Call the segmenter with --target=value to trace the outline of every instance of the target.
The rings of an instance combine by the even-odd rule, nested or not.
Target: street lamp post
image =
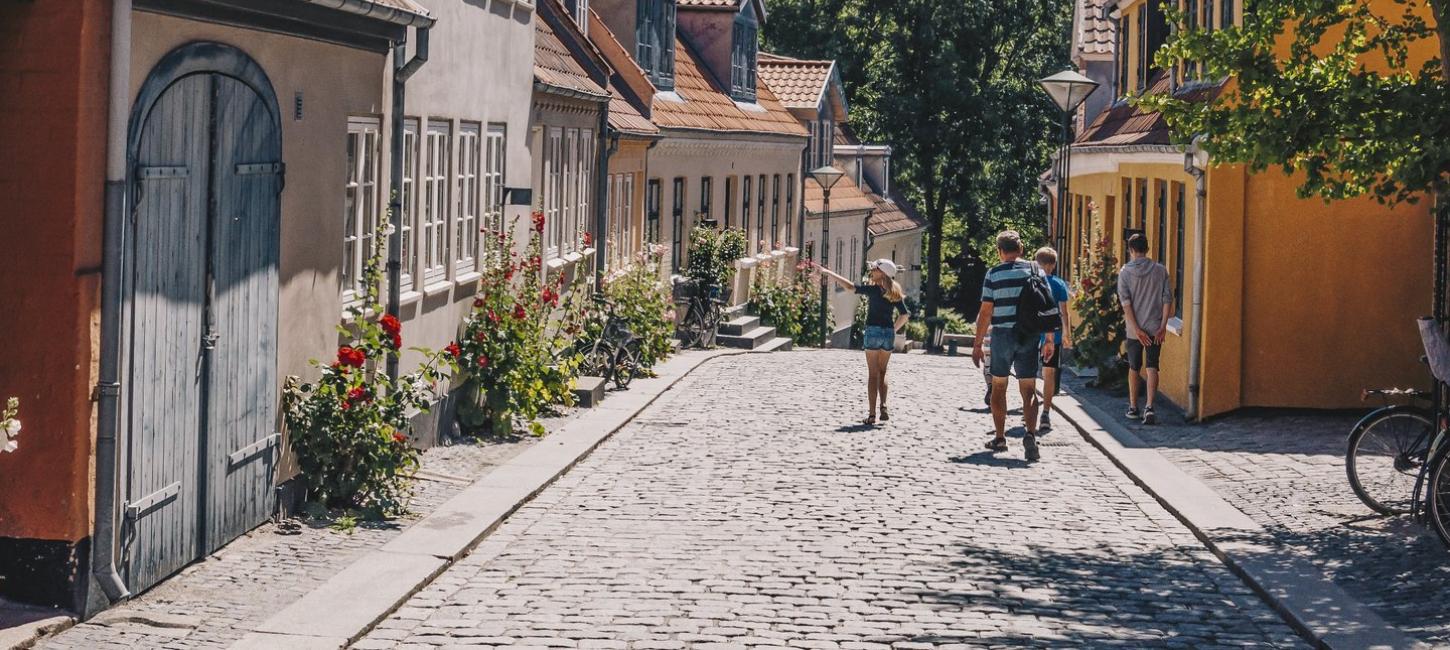
[[[829,204],[831,189],[841,177],[844,172],[829,165],[825,165],[809,172],[810,176],[820,185],[823,191],[822,232],[820,251],[821,268],[828,268],[829,258],[829,225],[830,215]],[[827,300],[828,294],[827,283],[823,282],[821,286],[821,300],[819,312],[819,319],[822,336],[821,348],[827,347],[829,339],[827,312]]]
[[[1061,145],[1059,152],[1058,168],[1061,172],[1057,180],[1057,204],[1054,214],[1053,229],[1060,253],[1065,250],[1065,234],[1068,211],[1066,203],[1070,176],[1071,134],[1070,119],[1078,108],[1098,87],[1099,83],[1068,67],[1062,71],[1042,79],[1038,83],[1062,112]]]

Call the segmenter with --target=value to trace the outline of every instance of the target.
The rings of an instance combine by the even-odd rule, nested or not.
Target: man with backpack
[[[1037,265],[1019,259],[1023,253],[1023,245],[1018,232],[1007,230],[997,236],[997,246],[1001,263],[989,270],[984,280],[973,354],[973,362],[980,367],[984,358],[983,335],[990,331],[991,341],[990,367],[992,390],[991,408],[996,435],[985,445],[991,451],[1004,451],[1008,448],[1005,433],[1007,410],[1007,390],[1010,376],[1015,370],[1023,403],[1026,432],[1023,441],[1025,457],[1030,463],[1041,459],[1036,438],[1037,424],[1036,378],[1042,357],[1051,357],[1055,351],[1055,337],[1041,335],[1060,328],[1060,316],[1045,275]]]
[[[1173,293],[1166,268],[1148,257],[1148,240],[1142,233],[1131,235],[1127,242],[1131,260],[1120,269],[1117,288],[1119,301],[1123,309],[1127,336],[1126,347],[1129,369],[1129,406],[1125,416],[1131,419],[1140,419],[1146,426],[1157,422],[1153,407],[1159,380],[1158,370],[1161,348],[1173,306]],[[1143,410],[1139,411],[1139,374],[1147,384]]]

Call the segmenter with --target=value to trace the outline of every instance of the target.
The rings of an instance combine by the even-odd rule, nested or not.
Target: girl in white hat
[[[823,267],[821,271],[846,289],[867,297],[867,315],[863,342],[868,366],[868,414],[863,423],[869,426],[877,423],[877,407],[879,402],[879,420],[884,421],[890,420],[886,405],[887,391],[886,372],[897,334],[909,319],[902,288],[894,279],[898,269],[895,263],[885,258],[869,262],[869,282],[858,284]]]

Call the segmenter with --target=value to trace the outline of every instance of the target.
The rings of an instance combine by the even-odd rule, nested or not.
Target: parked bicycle
[[[685,315],[677,329],[677,334],[683,348],[714,348],[718,328],[722,320],[726,302],[718,285],[697,283],[692,281],[685,281],[680,284],[680,294],[675,303],[685,309]]]
[[[581,360],[580,371],[582,375],[603,377],[607,382],[612,382],[618,389],[625,390],[641,370],[641,342],[628,328],[624,320],[616,314],[614,302],[597,295],[593,299],[605,311],[600,335],[590,340],[582,340],[576,343],[574,350]]]

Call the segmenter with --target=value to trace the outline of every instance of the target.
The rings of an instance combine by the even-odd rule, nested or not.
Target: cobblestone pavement
[[[419,480],[409,515],[383,525],[363,523],[351,532],[334,531],[325,520],[295,519],[304,523],[297,535],[280,535],[278,526],[269,522],[134,599],[104,613],[97,618],[40,641],[36,648],[100,650],[115,648],[226,648],[246,634],[250,625],[266,619],[356,560],[362,553],[382,545],[423,514],[431,511],[465,487],[458,477],[477,477],[526,448],[531,439],[484,445],[468,444],[430,449],[422,455],[422,470],[440,480]]]
[[[1185,425],[1181,412],[1159,406],[1161,425],[1145,426],[1122,418],[1126,397],[1085,386],[1080,380],[1068,379],[1068,390],[1106,410],[1174,463],[1205,482],[1237,508],[1268,529],[1268,541],[1314,561],[1340,586],[1396,627],[1442,647],[1450,642],[1450,557],[1433,532],[1404,517],[1377,517],[1354,496],[1347,481],[1343,459],[1347,436],[1360,413],[1247,412],[1214,419],[1203,425]]]
[[[908,648],[1014,646],[1097,647],[1302,647],[1302,641],[1203,548],[1187,530],[1076,434],[1048,435],[1040,465],[1022,462],[1020,444],[997,456],[980,449],[990,416],[957,410],[964,396],[980,394],[981,376],[961,358],[897,356],[893,362],[893,420],[876,430],[850,425],[863,415],[864,364],[858,353],[810,351],[722,358],[704,365],[500,527],[480,552],[462,560],[355,645],[357,649],[458,647],[703,648]]]

